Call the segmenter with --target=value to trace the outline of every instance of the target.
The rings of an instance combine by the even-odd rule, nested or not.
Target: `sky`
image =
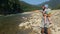
[[[33,5],[37,5],[47,1],[50,1],[48,0],[23,0],[21,1],[25,1],[25,2]]]

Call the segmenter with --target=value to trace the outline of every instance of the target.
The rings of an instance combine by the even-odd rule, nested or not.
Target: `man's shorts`
[[[46,23],[45,25],[44,20],[43,18],[42,18],[40,25],[41,28],[45,28],[43,27],[49,28],[49,22],[47,18]]]

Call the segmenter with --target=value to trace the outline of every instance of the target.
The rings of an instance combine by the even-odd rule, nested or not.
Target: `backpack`
[[[45,9],[45,13],[47,14],[51,14],[51,9],[47,8],[49,9]]]

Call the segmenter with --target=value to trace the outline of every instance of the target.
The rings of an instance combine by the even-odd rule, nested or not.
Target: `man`
[[[51,16],[51,9],[47,7],[49,6],[47,5],[43,6],[42,5],[43,11],[42,13],[44,18],[44,23],[46,23],[46,18],[48,18],[50,25],[52,23],[50,18]]]
[[[52,24],[50,17],[51,15],[51,9],[47,7],[49,6],[46,4],[47,5],[43,5],[42,8],[43,9],[42,13],[44,18],[44,22],[41,24],[43,24],[42,27],[42,31],[41,29],[42,34],[44,34],[44,32],[48,31],[47,32],[47,34],[50,34],[50,30],[49,25]],[[48,20],[50,22],[47,22],[47,18]],[[47,31],[45,31],[45,30],[46,30]]]

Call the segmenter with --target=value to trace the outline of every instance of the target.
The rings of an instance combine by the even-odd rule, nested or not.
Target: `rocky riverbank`
[[[22,28],[23,26],[24,28],[23,29],[32,29],[32,31],[29,31],[31,32],[27,34],[41,34],[41,30],[40,25],[42,19],[42,15],[41,12],[35,11],[36,12],[32,12],[30,17],[26,18],[28,17],[24,18],[28,20],[24,22],[23,22],[19,25],[21,30]],[[51,18],[54,25],[53,26],[52,28],[51,26],[51,34],[56,34],[60,33],[60,32],[59,29],[60,31],[60,27],[59,23],[60,25],[59,21],[60,19],[59,18],[60,14],[59,16],[60,12],[60,10],[52,10],[52,17]],[[58,11],[58,12],[57,13],[57,11]],[[23,31],[23,33],[24,33],[24,32]]]
[[[42,14],[39,10],[34,10],[36,11],[26,12],[17,14],[13,14],[5,16],[0,16],[0,34],[41,34],[41,30],[40,25],[41,27]],[[51,34],[59,34],[60,32],[60,10],[52,10],[52,14],[51,18],[53,23],[53,26],[49,29],[51,29]]]

